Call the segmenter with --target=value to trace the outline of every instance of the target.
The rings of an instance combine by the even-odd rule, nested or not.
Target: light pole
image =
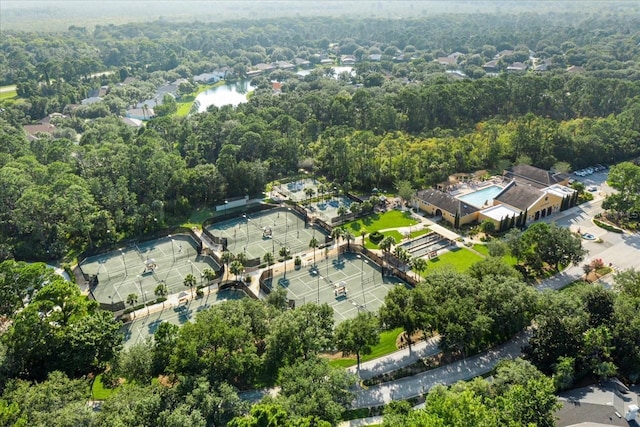
[[[361,287],[363,295],[363,306],[366,310],[366,299],[364,289],[364,265],[365,261],[368,265],[368,261],[364,259],[365,258],[360,255],[358,253],[357,258],[361,259]]]
[[[224,200],[224,213],[225,219],[226,221],[227,212],[228,202],[229,204],[228,200]]]
[[[188,260],[188,263],[190,264],[191,272],[192,277],[193,275],[193,264],[191,260]]]
[[[143,302],[146,307],[146,292],[143,291],[142,286],[142,276],[138,275],[137,274],[138,283],[140,292],[143,298]],[[148,315],[149,314],[149,310],[147,306]]]
[[[285,237],[284,241],[285,247],[287,243],[288,227],[288,213],[291,209],[292,208],[287,208],[287,210],[285,213],[285,226],[286,224],[285,231]]]
[[[125,259],[125,255],[123,251],[121,249],[120,252],[122,256],[123,263],[125,268],[125,275],[126,277],[126,272],[127,268]]]
[[[172,250],[173,260],[175,264],[176,259],[175,257],[174,240],[172,237],[172,235],[168,235],[168,236],[171,240],[171,244]]]
[[[317,284],[317,305],[319,305],[320,293],[320,279],[322,279],[322,278],[319,273],[318,275]]]

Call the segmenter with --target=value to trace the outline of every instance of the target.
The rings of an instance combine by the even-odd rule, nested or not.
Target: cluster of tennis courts
[[[154,291],[161,282],[167,285],[169,295],[187,290],[184,286],[184,278],[190,274],[194,275],[198,284],[203,282],[203,270],[208,269],[218,272],[221,268],[210,256],[199,256],[196,243],[191,236],[180,234],[142,243],[107,253],[87,258],[79,265],[85,274],[97,276],[97,284],[91,288],[96,301],[108,304],[126,302],[128,295],[133,294],[137,296],[138,304],[157,298]]]
[[[313,262],[313,253],[306,255],[302,267],[284,272],[282,267],[275,269],[273,279],[268,281],[267,285],[272,287],[283,287],[287,289],[289,298],[295,301],[296,305],[308,303],[328,303],[334,310],[335,319],[338,323],[346,319],[355,317],[360,310],[375,312],[382,306],[386,295],[395,286],[410,286],[396,277],[382,277],[380,267],[371,260],[359,255],[349,253],[334,257],[327,258],[319,252],[316,255],[316,267]]]
[[[289,248],[291,254],[297,253],[308,250],[310,242],[314,236],[320,244],[324,244],[327,232],[319,226],[311,226],[292,208],[277,208],[241,216],[237,218],[210,225],[206,229],[217,237],[227,238],[227,250],[234,254],[245,253],[248,259],[261,258],[268,252],[272,252],[277,260],[280,248],[285,247]]]
[[[245,293],[239,290],[231,289],[226,289],[210,293],[201,298],[189,300],[186,304],[182,304],[170,306],[168,302],[166,306],[162,311],[146,314],[125,324],[121,329],[124,335],[124,346],[127,347],[142,342],[153,335],[159,327],[161,323],[166,322],[180,326],[189,321],[194,321],[197,313],[210,308],[214,305],[225,301],[240,299],[246,297]]]

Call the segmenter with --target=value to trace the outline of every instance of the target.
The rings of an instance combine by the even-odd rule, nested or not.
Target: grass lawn
[[[203,207],[205,208],[200,208],[193,210],[186,222],[182,223],[181,226],[190,228],[195,227],[200,228],[205,220],[216,215],[215,208],[211,207]]]
[[[212,85],[199,85],[198,90],[188,95],[183,96],[177,103],[178,108],[175,115],[179,117],[183,117],[188,115],[194,102],[196,97],[201,93],[209,89],[226,84],[224,81],[220,81]]]
[[[99,374],[95,379],[93,383],[92,390],[92,395],[94,400],[104,400],[111,396],[115,391],[114,389],[105,388],[101,380],[103,374]]]
[[[15,88],[14,89],[5,91],[0,91],[0,100],[11,99],[16,98],[17,96],[17,92]]]
[[[361,356],[361,363],[392,353],[398,350],[396,343],[397,337],[403,332],[402,327],[387,331],[380,332],[380,342],[372,348],[372,353],[370,354]],[[342,367],[344,368],[356,365],[356,357],[351,358],[344,358],[332,360],[329,363],[334,367]]]
[[[473,264],[483,259],[481,256],[465,248],[455,248],[442,254],[435,258],[428,261],[427,268],[422,274],[424,275],[429,274],[430,271],[442,268],[451,268],[459,272],[464,272]]]
[[[473,247],[474,250],[486,256],[489,256],[489,254],[487,246],[482,244],[474,244]]]
[[[344,228],[349,230],[357,236],[363,230],[369,233],[380,230],[385,229],[410,226],[419,223],[411,217],[409,211],[392,210],[382,214],[373,214],[363,218],[345,224]]]
[[[410,234],[410,238],[412,239],[417,237],[428,233],[431,231],[428,227],[424,227],[424,228],[419,230],[413,231]]]
[[[393,236],[396,240],[397,243],[401,242],[404,238],[404,237],[401,233],[396,230],[389,230],[391,231],[386,231],[382,233],[385,237],[388,236]],[[370,241],[369,237],[365,237],[365,247],[369,249],[379,249],[378,244],[376,244]]]
[[[483,255],[488,257],[489,255],[488,249],[486,245],[482,244],[474,244],[473,249]],[[502,260],[507,264],[511,266],[513,266],[517,265],[517,261],[516,258],[509,254],[502,256]]]

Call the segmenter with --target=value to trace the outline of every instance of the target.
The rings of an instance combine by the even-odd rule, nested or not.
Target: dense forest
[[[517,160],[548,168],[561,162],[575,168],[599,162],[615,162],[639,155],[640,109],[639,23],[637,16],[590,17],[569,25],[562,15],[532,15],[503,17],[450,15],[410,20],[368,20],[301,18],[296,20],[242,21],[216,25],[153,23],[70,28],[66,33],[42,34],[5,31],[1,46],[0,67],[3,84],[17,84],[18,100],[3,100],[1,138],[2,195],[0,253],[3,258],[58,258],[71,249],[79,250],[147,232],[183,217],[195,207],[220,202],[231,196],[260,194],[269,181],[286,178],[303,168],[347,190],[367,191],[374,187],[391,189],[398,180],[409,180],[416,189],[430,186],[456,172],[486,169],[499,171]],[[142,131],[126,126],[117,118],[127,106],[146,99],[159,84],[224,66],[231,70],[230,79],[242,79],[250,65],[307,57],[312,63],[323,55],[335,58],[342,54],[355,55],[357,75],[331,78],[331,68],[321,68],[304,77],[282,69],[253,79],[258,88],[248,103],[183,117],[168,114],[150,121]],[[21,128],[78,101],[103,84],[114,88],[101,103],[78,107],[72,115],[54,119],[56,132],[27,142]],[[505,49],[511,52],[502,64],[535,56],[550,61],[545,73],[502,74],[489,79],[480,65]],[[464,54],[459,67],[477,78],[456,80],[432,59],[455,52]],[[274,94],[269,79],[283,81],[282,93]],[[117,86],[127,75],[137,78],[132,84]],[[565,72],[570,65],[582,66],[582,73]],[[367,60],[370,53],[380,53],[381,61]],[[398,63],[397,54],[409,59]],[[112,74],[94,75],[112,69]]]
[[[368,193],[375,187],[388,191],[405,182],[415,189],[433,186],[454,172],[499,171],[519,162],[566,171],[597,163],[614,163],[640,156],[640,18],[639,14],[545,12],[520,14],[453,14],[399,19],[330,17],[306,17],[183,23],[160,20],[148,23],[73,25],[63,32],[3,31],[0,43],[0,86],[15,85],[16,97],[0,97],[0,311],[3,328],[0,344],[0,425],[117,426],[142,425],[177,426],[336,425],[346,414],[353,397],[354,376],[331,366],[321,354],[338,349],[361,356],[384,327],[440,334],[442,351],[464,357],[504,342],[534,322],[526,359],[500,365],[491,383],[482,379],[430,391],[425,410],[411,411],[408,401],[385,407],[385,425],[468,425],[470,413],[477,425],[553,425],[554,393],[582,380],[617,375],[636,382],[640,365],[639,278],[635,271],[618,275],[615,291],[577,285],[568,292],[538,295],[512,267],[491,256],[465,273],[434,273],[412,291],[399,287],[389,293],[379,314],[366,313],[335,326],[331,307],[308,304],[289,311],[285,291],[274,291],[265,303],[248,299],[216,305],[180,329],[163,322],[152,340],[123,350],[117,321],[44,266],[15,260],[56,260],[185,222],[190,213],[236,196],[261,195],[273,181],[284,181],[306,171],[341,191]],[[254,66],[298,59],[309,61],[313,71],[304,76],[280,68],[251,80],[257,88],[246,103],[183,116],[165,107],[138,129],[120,120],[127,108],[149,98],[158,86],[183,78],[194,89],[193,75],[227,69],[227,80],[245,80]],[[512,254],[532,267],[582,261],[581,241],[568,231],[537,224],[510,240]],[[116,389],[96,413],[87,405],[97,373],[106,387]],[[252,406],[238,392],[279,385],[280,393]],[[50,114],[56,131],[27,136],[23,126],[37,123]],[[614,173],[614,184],[622,188],[638,173],[631,164]],[[353,56],[355,74],[334,75],[343,55]],[[102,86],[110,87],[100,103],[77,105]],[[609,202],[627,206],[638,197],[624,192]],[[529,72],[508,72],[513,63],[528,63]],[[443,65],[436,60],[455,54],[455,65]],[[493,61],[495,70],[488,72],[484,64]],[[272,80],[283,84],[275,93]]]

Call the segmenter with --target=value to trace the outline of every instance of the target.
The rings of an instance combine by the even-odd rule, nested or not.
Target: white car
[[[597,191],[597,187],[595,186],[590,186],[589,188],[588,186],[588,191],[593,192]]]

